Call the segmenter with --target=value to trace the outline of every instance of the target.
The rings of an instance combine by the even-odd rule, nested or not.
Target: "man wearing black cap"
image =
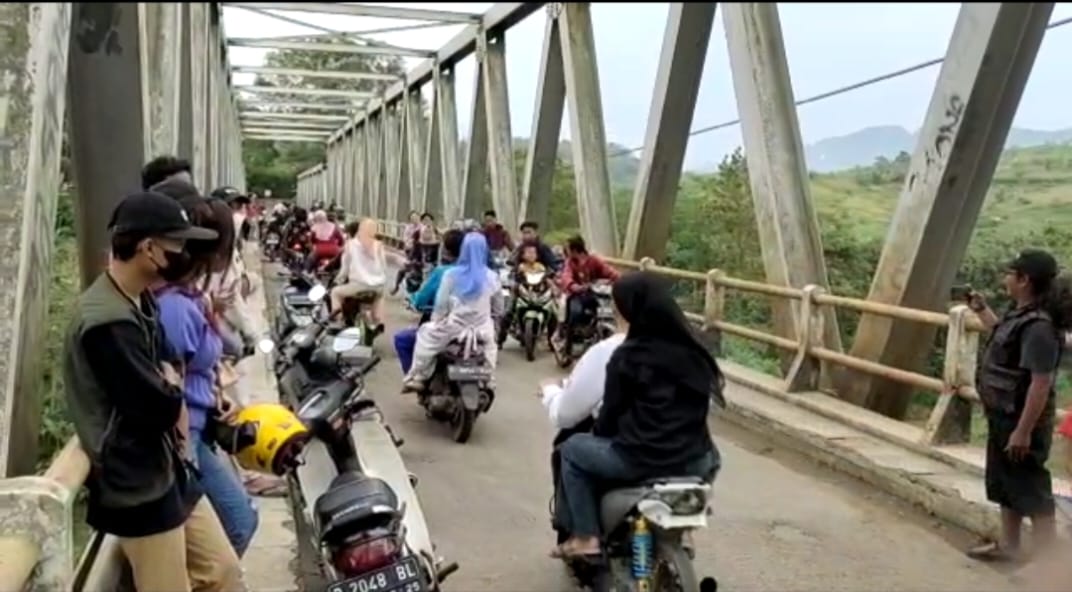
[[[1054,383],[1068,321],[1055,304],[1058,265],[1053,256],[1043,250],[1025,249],[1006,267],[1003,285],[1013,304],[1000,319],[988,306],[980,294],[972,292],[969,303],[986,326],[992,328],[977,378],[977,389],[989,422],[985,477],[988,500],[1001,505],[1003,540],[972,549],[969,554],[977,559],[990,560],[1016,559],[1020,556],[1021,528],[1025,516],[1031,519],[1035,551],[1048,546],[1055,538],[1055,508],[1050,474],[1046,467],[1054,428],[1055,404]]]
[[[148,289],[169,267],[185,265],[185,241],[216,239],[216,231],[192,226],[183,208],[172,198],[152,192],[130,195],[117,206],[110,223],[112,256],[108,268],[80,295],[66,335],[64,370],[67,404],[80,441],[91,462],[88,486],[87,522],[95,529],[116,536],[131,565],[137,590],[213,591],[226,592],[243,589],[238,560],[208,500],[204,499],[186,461],[186,419],[181,379],[167,362],[170,358],[158,322],[156,304]]]

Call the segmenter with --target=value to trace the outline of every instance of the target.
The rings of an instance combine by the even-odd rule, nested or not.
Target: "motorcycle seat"
[[[452,341],[447,346],[438,356],[449,362],[455,362],[465,359],[464,345],[456,341]],[[486,344],[483,338],[477,340],[478,349],[470,354],[468,361],[479,361],[483,362],[484,356],[482,349]]]
[[[318,497],[314,505],[314,519],[321,541],[329,543],[342,540],[357,531],[386,525],[398,516],[399,502],[395,493],[385,481],[356,472],[350,471],[339,474],[334,478],[325,492]]]
[[[340,408],[351,389],[350,385],[340,381],[325,385],[316,390],[303,401],[297,412],[298,418],[315,432],[317,428],[321,427],[326,420]]]
[[[649,479],[638,483],[612,488],[602,496],[600,504],[600,518],[604,533],[610,533],[634,507],[640,501],[652,492],[655,485],[673,483],[702,485],[705,481],[701,478],[690,476],[674,476]]]

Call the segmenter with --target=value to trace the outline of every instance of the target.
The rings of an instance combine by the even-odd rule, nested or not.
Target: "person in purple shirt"
[[[219,456],[209,437],[211,422],[219,420],[216,386],[216,369],[223,353],[223,342],[211,316],[208,300],[200,290],[206,275],[229,263],[231,246],[223,245],[217,240],[190,247],[181,265],[169,265],[163,277],[164,283],[154,290],[159,309],[159,317],[165,339],[176,358],[181,359],[185,401],[188,412],[192,462],[197,469],[200,483],[215,510],[236,553],[241,557],[247,548],[258,525],[258,516],[251,500],[232,468]],[[209,204],[191,184],[180,187],[172,185],[169,192],[183,206],[192,224],[216,230],[222,236],[234,236],[223,231],[225,224],[232,224],[231,220],[218,220]]]

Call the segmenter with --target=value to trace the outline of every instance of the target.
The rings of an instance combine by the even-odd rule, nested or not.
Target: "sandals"
[[[247,491],[251,496],[264,497],[285,497],[287,494],[287,488],[286,484],[282,479],[274,478],[264,475],[257,475],[245,480],[244,485]]]
[[[1020,554],[1015,551],[1009,550],[999,543],[995,542],[988,542],[968,550],[967,554],[970,558],[986,562],[1014,562],[1020,559]]]
[[[601,555],[602,551],[598,549],[591,552],[581,552],[577,551],[576,546],[567,541],[554,547],[550,553],[550,556],[555,559],[584,558],[593,557],[597,557]]]
[[[422,391],[424,387],[424,383],[417,381],[405,381],[402,387],[401,394],[417,393]]]

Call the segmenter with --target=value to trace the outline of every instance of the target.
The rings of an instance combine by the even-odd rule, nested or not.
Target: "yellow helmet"
[[[281,475],[291,468],[293,461],[310,437],[310,433],[298,418],[285,406],[272,403],[263,403],[249,406],[240,410],[235,419],[235,423],[240,426],[244,424],[254,426],[255,442],[236,451],[235,456],[242,467],[248,470]]]

